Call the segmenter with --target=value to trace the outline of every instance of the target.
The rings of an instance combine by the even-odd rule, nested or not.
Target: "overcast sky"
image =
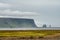
[[[54,27],[60,27],[60,0],[0,0],[0,16],[13,16],[18,17],[16,16],[22,17],[33,18],[34,19],[37,26],[42,26],[44,24],[50,25],[50,24]]]

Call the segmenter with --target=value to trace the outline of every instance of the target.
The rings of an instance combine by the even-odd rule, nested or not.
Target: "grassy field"
[[[16,30],[12,31],[14,30],[10,31],[6,30],[7,31],[0,31],[0,36],[7,36],[7,37],[11,36],[24,37],[33,36],[33,37],[37,36],[44,37],[42,36],[53,35],[59,33],[60,33],[60,30],[17,30],[19,31]]]

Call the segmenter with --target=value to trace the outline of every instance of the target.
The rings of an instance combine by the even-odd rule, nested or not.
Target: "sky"
[[[42,27],[43,24],[46,24],[47,26],[51,25],[53,27],[60,27],[60,0],[0,0],[0,16],[10,16],[17,17],[30,18],[34,19],[35,22],[38,27]]]

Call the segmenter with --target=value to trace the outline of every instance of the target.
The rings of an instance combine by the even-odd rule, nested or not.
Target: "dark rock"
[[[0,28],[33,28],[36,27],[34,28],[38,27],[36,26],[33,19],[29,19],[19,18],[0,18]]]

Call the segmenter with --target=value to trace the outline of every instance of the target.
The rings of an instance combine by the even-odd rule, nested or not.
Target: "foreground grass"
[[[19,31],[16,30],[12,31],[14,30],[11,31],[7,30],[5,31],[0,31],[0,36],[19,36],[17,37],[21,36],[20,37],[32,36],[36,37],[34,36],[41,36],[44,37],[42,36],[53,35],[59,33],[60,33],[60,30],[17,30]]]

